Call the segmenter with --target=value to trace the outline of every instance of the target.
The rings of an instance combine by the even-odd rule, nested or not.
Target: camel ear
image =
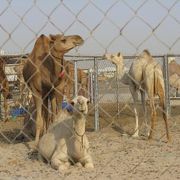
[[[46,35],[42,34],[41,33],[40,38],[44,38],[45,36]]]
[[[119,58],[121,55],[121,53],[119,51],[117,55]]]
[[[49,37],[51,41],[55,41],[56,39],[56,35],[54,35],[50,34]]]

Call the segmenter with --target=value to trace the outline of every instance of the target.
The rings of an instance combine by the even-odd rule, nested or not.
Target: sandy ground
[[[164,124],[161,117],[159,116],[153,140],[149,141],[143,136],[137,139],[122,134],[122,129],[131,134],[134,126],[134,122],[132,114],[129,115],[125,114],[121,114],[122,119],[104,118],[102,114],[100,114],[101,120],[101,130],[98,132],[92,132],[92,117],[88,117],[87,128],[87,135],[90,142],[90,146],[95,168],[91,170],[73,166],[65,172],[59,172],[51,168],[50,165],[37,160],[37,155],[31,156],[28,155],[29,149],[29,145],[33,142],[22,142],[15,139],[19,132],[22,126],[22,122],[19,120],[13,121],[6,123],[0,122],[0,180],[13,179],[11,180],[38,179],[36,180],[45,179],[49,179],[53,180],[60,179],[74,180],[99,179],[97,180],[104,179],[102,180],[111,179],[115,180],[124,179],[124,180],[131,179],[156,179],[169,180],[180,179],[180,116],[179,107],[173,109],[173,116],[169,121],[171,137],[173,142],[165,143],[166,139],[165,137],[160,138],[165,132]],[[141,127],[141,134],[145,133],[143,124]],[[113,119],[115,126],[111,123]]]

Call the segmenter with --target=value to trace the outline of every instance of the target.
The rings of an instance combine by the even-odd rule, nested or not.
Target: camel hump
[[[148,56],[151,56],[151,52],[150,54],[149,50],[145,49],[143,50],[143,54],[144,54]]]

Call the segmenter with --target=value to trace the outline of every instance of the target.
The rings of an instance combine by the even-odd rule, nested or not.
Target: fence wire
[[[1,0],[0,5],[0,79],[1,86],[0,107],[0,178],[25,179],[56,179],[60,177],[64,179],[117,179],[135,179],[152,179],[157,178],[178,179],[180,175],[178,170],[180,162],[179,153],[180,124],[179,120],[180,90],[180,65],[179,44],[180,38],[179,34],[180,20],[179,12],[180,0],[171,1],[153,0],[126,1],[122,0],[103,1],[99,0],[95,1],[88,0],[75,2],[66,0],[42,1],[27,1]],[[171,141],[166,144],[166,125],[163,120],[167,116]],[[148,141],[148,132],[153,134],[152,141]],[[81,166],[92,168],[94,165],[94,170],[86,171]],[[53,168],[60,171],[53,172]],[[81,99],[80,95],[87,98]],[[90,101],[87,107],[87,100]]]

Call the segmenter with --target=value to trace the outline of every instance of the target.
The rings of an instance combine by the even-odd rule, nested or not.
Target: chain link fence
[[[66,0],[42,1],[26,1],[2,0],[0,10],[0,57],[2,61],[0,78],[1,82],[1,101],[0,112],[1,116],[0,127],[0,178],[21,179],[51,179],[56,179],[60,178],[67,179],[73,178],[78,179],[121,179],[152,179],[179,178],[179,138],[180,132],[179,111],[180,79],[179,44],[180,40],[179,31],[180,23],[179,8],[180,0],[166,1],[157,0],[147,1],[143,0],[131,1],[120,0],[104,1],[99,0],[95,1],[88,0],[75,2]],[[40,127],[37,102],[42,105],[43,128],[48,129],[47,133],[54,133],[53,129],[60,128],[59,132],[68,136],[66,140],[72,144],[77,140],[77,147],[83,149],[83,153],[90,150],[86,147],[85,132],[78,134],[79,127],[73,124],[62,123],[63,113],[57,115],[54,110],[53,97],[55,92],[56,96],[57,111],[62,108],[69,111],[65,119],[69,119],[77,110],[82,111],[77,108],[75,112],[72,112],[71,100],[78,95],[82,95],[90,100],[88,115],[86,117],[86,122],[85,126],[94,165],[94,170],[88,171],[81,167],[70,167],[68,171],[60,169],[56,172],[49,166],[53,166],[54,160],[44,157],[48,164],[38,160],[38,155],[34,152],[29,153],[34,144],[37,127]],[[146,93],[145,104],[142,104],[139,92],[136,101],[137,113],[135,109],[135,103],[129,85],[120,79],[118,65],[104,57],[107,52],[115,55],[119,52],[124,54],[124,72],[130,72],[131,67],[144,49],[148,49],[156,61],[156,65],[148,72],[148,76],[154,74],[158,65],[162,68],[165,96],[165,111],[160,107],[159,98],[154,97],[157,120],[152,142],[147,140],[146,130],[151,128],[151,100]],[[49,36],[49,34],[80,35],[84,41],[83,45],[76,48],[75,46],[81,44],[78,39],[67,51],[72,50],[64,55],[63,61],[58,61],[61,56],[53,50],[59,48],[57,43],[71,44],[65,36],[61,37],[54,43],[55,36]],[[41,43],[44,53],[46,49],[46,40],[50,38],[48,53],[40,55],[36,58],[41,60],[39,65],[36,60],[34,52],[41,53],[39,46],[34,47],[41,34],[46,34],[47,39]],[[36,76],[41,71],[41,83],[52,82],[46,86],[41,85],[42,89],[49,89],[43,94],[38,94],[29,83],[33,82],[39,82]],[[162,115],[163,111],[168,116],[169,132],[172,139],[171,143],[165,143],[165,130]],[[141,82],[133,81],[142,92],[149,90],[142,85],[147,77],[143,77]],[[139,119],[139,137],[134,138],[130,136],[136,132],[136,115]],[[23,69],[27,63],[26,72],[32,73],[28,80],[23,78]],[[72,157],[70,153],[66,156],[72,164],[76,164],[77,159]],[[44,149],[51,147],[53,141],[45,142]],[[50,120],[54,118],[59,121],[49,126]],[[60,147],[57,143],[53,153]],[[43,155],[43,151],[38,149],[38,154]],[[62,147],[69,146],[64,142]],[[73,152],[78,153],[76,147]],[[130,74],[130,79],[134,78]]]

